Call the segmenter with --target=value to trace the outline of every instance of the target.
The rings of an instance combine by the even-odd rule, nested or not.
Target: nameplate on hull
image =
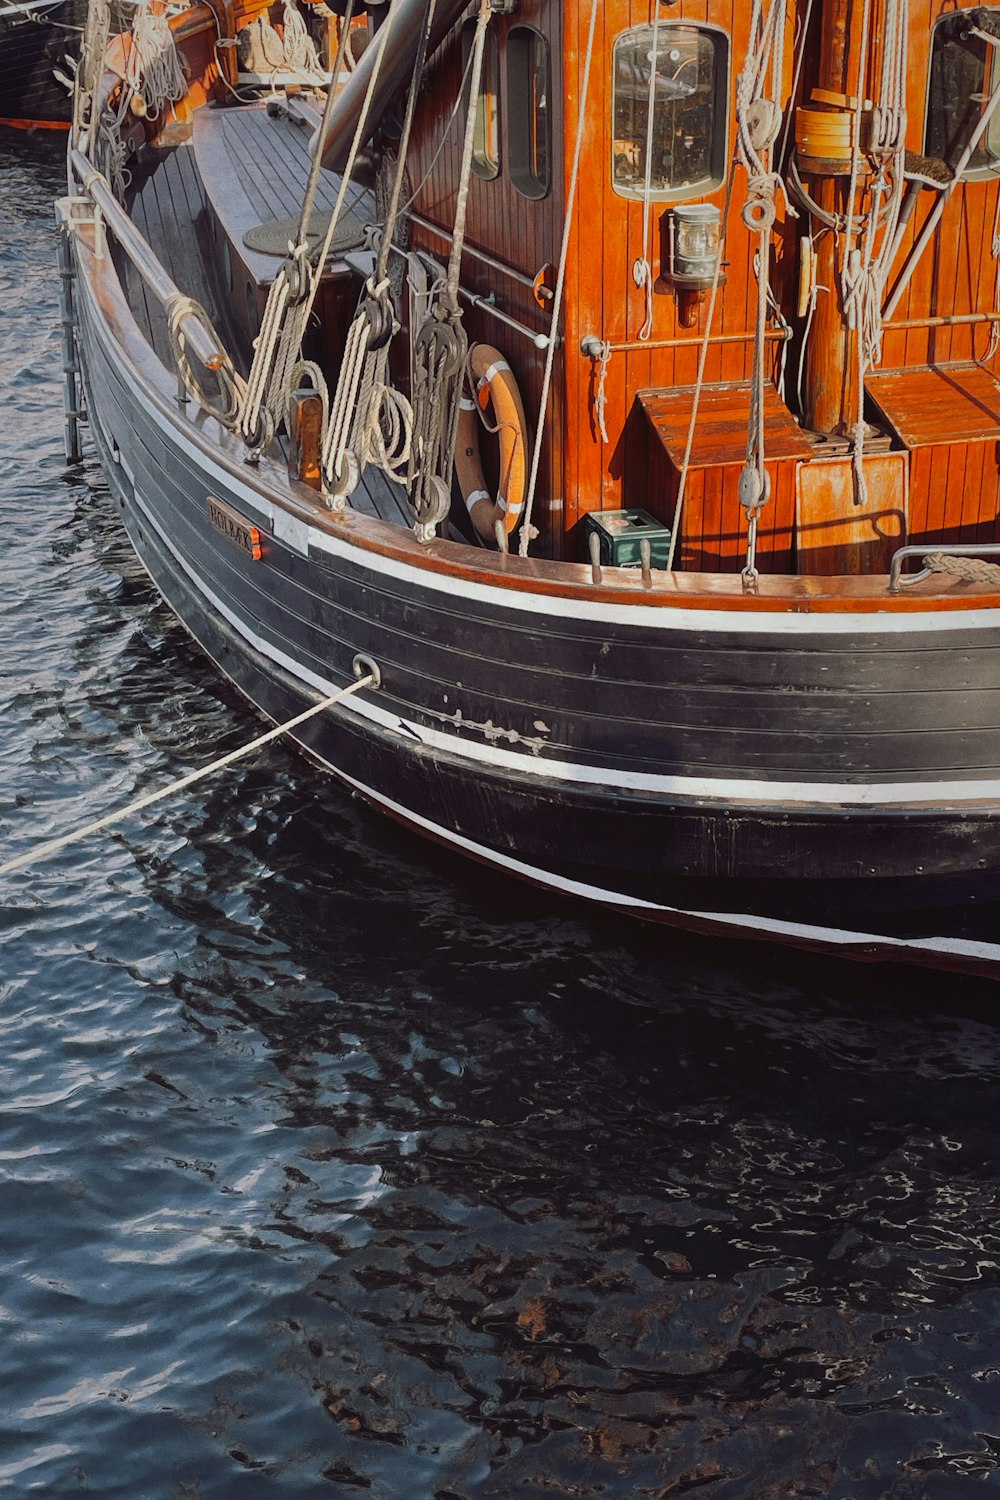
[[[230,506],[213,496],[208,496],[207,503],[209,519],[214,528],[228,540],[245,552],[254,560],[260,560],[262,556],[261,534],[258,528],[249,522]]]

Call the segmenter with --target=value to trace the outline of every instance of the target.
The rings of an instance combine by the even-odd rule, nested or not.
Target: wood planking
[[[567,284],[567,393],[576,418],[568,442],[566,525],[570,533],[586,511],[622,505],[627,474],[648,462],[643,427],[629,420],[638,390],[690,385],[695,381],[705,310],[703,306],[694,329],[680,328],[673,291],[662,275],[662,226],[670,204],[656,203],[651,211],[649,245],[643,243],[643,203],[617,195],[611,183],[613,50],[615,38],[629,27],[649,24],[652,14],[648,0],[605,0],[599,10],[581,178],[586,184],[586,222],[601,229],[603,258],[597,255],[581,229]],[[742,223],[743,182],[736,182],[726,228],[725,284],[719,289],[712,334],[746,334],[753,326],[757,292],[751,264],[756,243]],[[593,424],[592,364],[578,352],[581,340],[590,333],[614,343],[635,342],[645,316],[645,293],[633,283],[632,266],[648,250],[654,273],[654,326],[649,348],[613,354],[605,377],[609,445],[602,445]],[[714,25],[729,35],[731,84],[744,60],[750,9],[731,0],[682,0],[660,23],[694,22]],[[590,7],[586,0],[566,6],[568,28],[574,15],[576,47],[567,62],[567,143],[573,139]],[[704,376],[710,382],[746,380],[750,370],[752,339],[710,345]],[[781,254],[772,267],[775,283],[787,297],[794,257]],[[724,183],[704,199],[725,209],[726,188]],[[725,160],[731,156],[733,124],[731,101]],[[684,340],[680,347],[655,347],[658,341]],[[791,48],[786,52],[790,87]]]
[[[563,353],[557,358],[554,388],[566,391],[563,416],[553,406],[539,482],[539,503],[564,501],[566,533],[573,533],[582,513],[623,504],[625,472],[643,462],[644,436],[629,416],[638,389],[690,383],[695,379],[701,328],[679,329],[674,295],[661,276],[661,221],[668,205],[656,204],[650,216],[648,245],[644,245],[642,203],[616,195],[611,186],[612,52],[618,33],[651,20],[650,0],[605,0],[598,9],[576,212],[573,217],[566,285]],[[494,17],[501,53],[501,171],[495,180],[472,179],[467,230],[469,245],[490,249],[497,260],[529,275],[558,257],[581,98],[590,9],[589,0],[526,0],[514,17]],[[525,199],[509,182],[504,165],[507,148],[505,40],[512,25],[531,25],[550,38],[553,98],[565,102],[564,144],[553,141],[552,161],[565,173],[542,202]],[[447,230],[453,222],[464,111],[448,122],[462,73],[458,27],[435,59],[426,107],[412,149],[410,177],[419,187],[416,212]],[[602,445],[594,418],[594,370],[578,348],[588,332],[615,342],[634,340],[646,314],[644,292],[633,283],[632,264],[648,249],[655,279],[653,341],[684,339],[682,348],[650,348],[612,356],[605,380],[609,443]],[[741,192],[733,194],[727,237],[726,285],[720,290],[712,331],[742,335],[752,327],[756,293],[751,267],[755,243],[740,221]],[[466,312],[470,335],[498,345],[514,367],[529,414],[536,410],[544,360],[524,338],[481,313]],[[731,80],[735,78],[746,49],[749,9],[734,0],[684,0],[666,21],[708,22],[729,35]],[[527,287],[466,257],[461,280],[473,291],[494,294],[501,308],[534,330],[546,327]],[[711,347],[705,375],[708,380],[743,380],[749,374],[752,344],[742,340]],[[413,227],[413,243],[441,256],[442,245]],[[779,256],[774,277],[783,286],[789,281],[793,257]],[[557,524],[541,544],[560,555]],[[723,207],[725,185],[707,197]],[[731,103],[726,159],[733,139]],[[570,537],[569,555],[578,550],[578,538]]]
[[[1000,182],[993,178],[961,184],[945,207],[941,223],[892,319],[897,321],[985,312],[996,309],[996,272],[992,250],[993,229],[1000,196]],[[892,332],[889,324],[884,344],[883,367],[890,369],[929,363],[937,364],[981,358],[987,346],[988,330],[983,326],[964,326]],[[911,0],[908,36],[908,147],[922,151],[933,25],[942,17],[956,10],[952,0]],[[921,195],[893,269],[898,271],[933,207],[937,194],[925,189]]]
[[[563,223],[562,181],[558,172],[564,153],[559,101],[562,88],[563,8],[556,0],[528,0],[511,16],[494,15],[490,25],[497,38],[500,62],[499,173],[493,180],[471,175],[465,243],[490,255],[493,266],[466,254],[461,267],[461,286],[476,295],[494,298],[498,308],[529,331],[524,334],[508,327],[485,311],[463,303],[464,323],[471,341],[494,345],[509,362],[520,387],[532,435],[536,427],[546,354],[533,345],[530,335],[548,332],[550,311],[539,306],[524,280],[558,259]],[[446,263],[454,224],[466,111],[453,109],[462,81],[461,26],[455,28],[432,61],[429,83],[415,124],[408,169],[415,212],[441,229],[440,236],[411,223],[411,245]],[[547,39],[549,48],[551,139],[549,145],[550,191],[543,200],[530,200],[516,189],[508,176],[509,134],[506,43],[513,26],[531,26]],[[561,520],[559,505],[564,490],[562,367],[564,355],[557,355],[541,456],[534,522],[542,529],[542,547],[558,554]]]

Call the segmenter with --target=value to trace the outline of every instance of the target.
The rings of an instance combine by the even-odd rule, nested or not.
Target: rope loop
[[[1000,567],[983,559],[939,553],[931,553],[922,558],[922,568],[932,572],[944,574],[962,581],[990,584],[996,586],[1000,581]]]
[[[741,211],[741,217],[744,224],[751,232],[768,233],[775,223],[776,215],[775,205],[771,189],[762,186],[753,180],[748,185],[748,197]]]
[[[203,409],[229,429],[234,429],[238,423],[242,394],[242,383],[203,306],[192,298],[179,293],[165,307],[169,341],[178,371],[185,387]],[[216,391],[211,390],[204,377],[188,356],[183,324],[190,317],[199,322],[219,352],[221,363],[210,373],[214,376]]]

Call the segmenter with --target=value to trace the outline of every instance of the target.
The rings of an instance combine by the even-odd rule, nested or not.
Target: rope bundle
[[[987,584],[994,586],[1000,585],[1000,566],[978,558],[942,553],[930,553],[922,559],[922,567],[931,572],[944,574],[963,581]]]
[[[187,86],[168,18],[165,14],[152,11],[149,0],[140,0],[132,26],[132,32],[140,77],[146,117],[154,121],[165,104],[176,103],[184,96]]]
[[[860,247],[853,245],[856,199],[863,156],[861,142],[865,73],[873,0],[864,0],[845,242],[846,248],[841,274],[841,299],[849,328],[857,331],[856,417],[851,429],[856,505],[867,504],[868,493],[863,464],[865,432],[864,415],[865,375],[881,358],[883,296],[892,258],[904,187],[906,116],[905,112],[908,0],[886,0],[879,102],[872,109],[868,153],[877,167],[870,188],[870,205]]]
[[[492,15],[490,0],[481,0],[473,42],[469,97],[471,102],[466,123],[451,251],[443,289],[431,305],[414,341],[413,374],[413,438],[408,467],[409,498],[419,540],[430,541],[449,510],[451,480],[460,413],[460,389],[469,348],[457,295],[472,171],[473,151],[487,29]]]

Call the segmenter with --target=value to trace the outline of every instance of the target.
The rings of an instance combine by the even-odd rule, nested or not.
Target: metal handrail
[[[534,331],[497,307],[492,293],[485,295],[476,294],[459,285],[459,295],[473,307],[480,309],[506,326],[516,331],[531,341],[535,348],[542,350],[549,348],[550,336],[546,333]]]
[[[109,182],[77,148],[69,152],[72,170],[84,192],[98,208],[104,221],[142,279],[167,311],[172,304],[187,300],[114,195]],[[185,312],[178,318],[177,327],[184,339],[185,346],[207,370],[216,371],[231,363],[225,350],[220,348],[209,336],[204,324],[194,312]]]
[[[902,566],[908,558],[916,556],[927,557],[936,554],[951,556],[1000,556],[1000,543],[972,543],[932,545],[926,544],[906,544],[893,554],[890,565],[888,592],[895,594],[933,574],[936,570],[927,566],[915,574],[903,578],[901,574]]]

